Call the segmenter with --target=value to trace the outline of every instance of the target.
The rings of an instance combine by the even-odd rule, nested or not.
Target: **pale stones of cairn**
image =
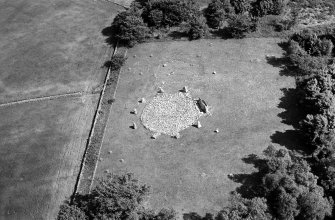
[[[141,103],[146,103],[146,102],[145,98],[141,98],[141,100],[140,98],[138,102]]]
[[[138,113],[136,108],[132,110],[131,113],[132,114],[137,115],[137,113]]]
[[[139,75],[143,75],[143,72],[140,72]]]
[[[217,129],[213,132],[218,133],[219,133],[219,129]]]
[[[193,125],[197,128],[201,128],[202,126],[200,122],[201,121],[198,121]]]
[[[214,71],[211,73],[215,75],[215,74],[218,72]]]
[[[111,150],[107,152],[109,153],[107,154],[112,154],[112,150]]]
[[[157,92],[160,93],[164,93],[164,90],[160,87],[159,87]]]
[[[154,133],[166,134],[172,137],[179,138],[179,132],[193,125],[202,115],[196,103],[192,98],[189,93],[184,93],[180,92],[175,94],[159,93],[144,107],[141,116],[141,121],[145,128],[149,130]]]
[[[150,57],[153,57],[153,54],[150,54]]]
[[[124,159],[122,159],[118,160],[122,163],[124,163]]]
[[[137,130],[137,126],[135,122],[133,122],[131,127],[135,130],[136,128]]]
[[[167,66],[166,62],[164,65],[163,63],[163,67],[166,67]]]
[[[188,93],[188,89],[187,86],[185,86],[179,91],[186,93]]]

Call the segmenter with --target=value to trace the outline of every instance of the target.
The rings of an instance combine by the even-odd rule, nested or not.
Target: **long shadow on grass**
[[[102,35],[106,37],[105,42],[110,45],[113,45],[115,41],[113,34],[113,30],[111,26],[107,26],[109,27],[105,27],[101,32]]]
[[[285,147],[290,150],[295,151],[302,153],[308,154],[310,153],[304,142],[304,138],[302,134],[299,129],[299,122],[305,117],[301,110],[298,105],[300,99],[298,90],[295,88],[284,88],[280,90],[282,91],[283,95],[280,100],[278,107],[285,110],[277,115],[282,119],[282,123],[292,126],[292,128],[284,131],[277,131],[270,136],[272,143],[278,144]],[[288,58],[287,53],[288,45],[285,43],[279,43],[279,45],[285,52],[284,57],[278,58],[271,56],[267,57],[267,62],[271,65],[275,67],[280,68],[280,75],[283,76],[298,77],[299,72],[296,67],[292,64]]]

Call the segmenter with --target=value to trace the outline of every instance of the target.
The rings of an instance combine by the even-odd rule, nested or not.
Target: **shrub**
[[[208,31],[207,24],[206,26],[205,19],[202,17],[195,17],[190,21],[189,25],[189,29],[188,34],[190,40],[193,40],[202,38],[207,35]]]
[[[162,25],[163,19],[163,12],[160,10],[156,9],[149,11],[148,20],[148,25],[151,26],[160,27]]]
[[[224,21],[226,17],[232,13],[234,9],[233,8],[230,4],[229,0],[212,0],[208,6],[205,10],[205,16],[207,20],[207,25],[211,28],[215,28],[213,29],[219,28]]]
[[[266,15],[280,15],[283,11],[286,6],[286,4],[284,0],[256,0],[252,5],[252,13],[253,15],[258,17],[262,17]]]
[[[250,11],[251,7],[251,3],[250,0],[230,0],[230,2],[232,6],[233,7],[236,14],[243,14]]]
[[[137,218],[139,214],[143,208],[142,205],[143,201],[149,193],[149,188],[144,185],[140,185],[136,179],[135,180],[132,174],[127,174],[122,176],[114,175],[108,176],[107,178],[100,180],[98,185],[96,187],[90,194],[84,195],[77,195],[74,199],[74,205],[75,205],[85,212],[87,216],[91,219],[106,219],[125,220],[129,219]]]
[[[301,219],[323,219],[327,216],[331,216],[332,210],[332,202],[325,198],[323,188],[317,185],[317,177],[311,173],[311,169],[306,160],[292,152],[284,150],[276,150],[272,147],[270,147],[264,152],[266,157],[263,171],[265,174],[263,178],[263,184],[265,195],[268,201],[268,204],[276,218],[281,219],[292,219],[296,218]]]
[[[80,209],[78,207],[69,205],[68,204],[64,204],[60,206],[60,209],[57,218],[57,220],[84,220],[88,219],[84,212]]]
[[[122,12],[116,16],[113,22],[111,28],[112,26],[113,35],[114,39],[119,40],[123,42],[129,46],[132,46],[138,42],[140,42],[144,40],[148,34],[149,29],[143,21],[143,20],[139,13],[129,10],[128,11]]]
[[[221,211],[220,211],[215,219],[220,220],[229,220],[233,219],[236,220],[249,219],[266,220],[271,219],[271,215],[270,215],[266,201],[266,199],[262,198],[258,198],[258,197],[250,199],[242,198],[240,194],[236,193],[234,193],[230,199],[230,203],[228,207],[226,207]]]
[[[162,27],[171,27],[180,25],[183,22],[189,22],[192,17],[199,14],[200,9],[196,1],[192,0],[158,0],[146,5],[146,6],[143,10],[142,16],[144,20],[149,26]]]
[[[119,70],[124,64],[127,59],[127,58],[121,55],[116,55],[112,57],[110,61],[105,62],[105,66],[111,68],[112,71]]]
[[[228,21],[228,30],[230,34],[233,38],[241,38],[245,37],[245,34],[251,31],[255,30],[256,24],[246,15],[234,15],[236,16],[232,16]]]

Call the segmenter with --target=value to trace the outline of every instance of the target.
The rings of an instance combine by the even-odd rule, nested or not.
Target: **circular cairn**
[[[156,96],[147,104],[143,110],[141,117],[141,121],[146,128],[155,133],[161,134],[161,133],[169,135],[174,136],[178,135],[180,131],[185,129],[193,124],[198,120],[202,113],[199,110],[194,100],[186,93],[179,93],[171,94],[161,93]]]

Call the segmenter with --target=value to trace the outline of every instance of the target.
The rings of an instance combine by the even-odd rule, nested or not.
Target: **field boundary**
[[[85,95],[83,91],[78,91],[80,92],[74,92],[61,94],[46,96],[44,96],[33,98],[19,100],[5,103],[0,103],[0,107],[11,106],[11,105],[22,104],[31,102],[42,101],[55,99],[64,97],[75,96],[80,96]]]
[[[97,107],[94,116],[92,125],[89,134],[86,145],[85,151],[82,160],[73,195],[80,193],[85,194],[90,192],[93,182],[99,158],[105,130],[111,108],[114,101],[116,91],[120,73],[121,69],[113,71],[109,68],[108,68],[104,82],[104,85],[99,98]],[[119,48],[118,43],[114,46],[114,51],[112,57],[116,55],[121,55],[126,56],[127,50],[124,46]]]

